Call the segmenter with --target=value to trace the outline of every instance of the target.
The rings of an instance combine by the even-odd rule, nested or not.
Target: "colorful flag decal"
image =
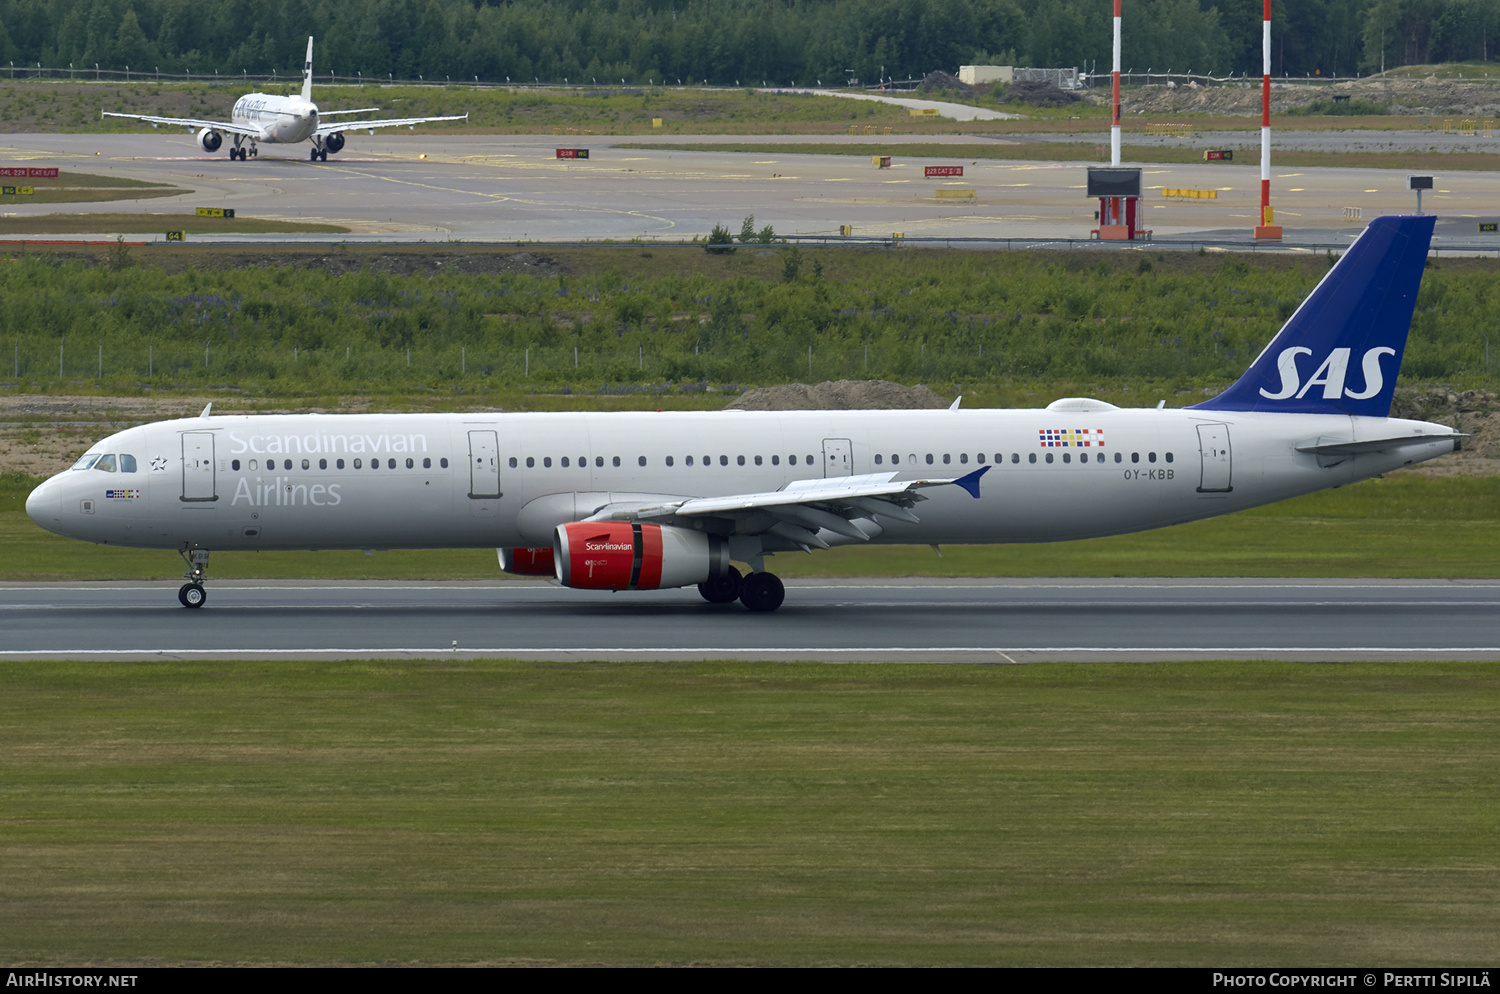
[[[1105,445],[1102,429],[1039,429],[1039,445],[1044,448],[1060,447],[1073,448],[1083,448],[1090,447],[1101,448]]]

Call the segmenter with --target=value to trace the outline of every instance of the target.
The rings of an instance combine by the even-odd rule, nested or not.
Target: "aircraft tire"
[[[179,590],[178,595],[180,603],[186,608],[201,608],[206,600],[206,590],[199,584],[189,583],[183,585]]]
[[[313,148],[310,153],[310,161],[314,162],[318,161],[318,150],[315,148]]]
[[[740,598],[742,586],[742,577],[736,568],[730,567],[727,573],[721,576],[713,577],[706,581],[697,585],[700,595],[708,602],[718,604],[728,604]]]
[[[758,572],[746,577],[742,584],[740,599],[746,608],[753,612],[771,612],[776,610],[782,605],[785,595],[784,585],[776,575],[768,572]]]
[[[320,161],[325,162],[327,161],[327,156],[328,154],[326,150],[322,150],[319,154]]]

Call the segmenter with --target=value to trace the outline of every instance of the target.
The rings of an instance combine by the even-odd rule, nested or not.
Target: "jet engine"
[[[728,543],[721,537],[676,527],[622,522],[572,522],[555,528],[554,557],[557,578],[563,586],[587,589],[659,589],[693,585],[727,573],[730,569]]]
[[[205,127],[197,134],[197,141],[204,150],[211,153],[218,151],[223,145],[223,136],[214,129]]]
[[[337,154],[344,148],[346,141],[344,134],[340,132],[325,134],[323,143],[326,150],[331,153]]]
[[[501,548],[497,549],[501,569],[505,572],[516,575],[554,577],[556,573],[554,562],[554,550],[550,547],[543,548]]]

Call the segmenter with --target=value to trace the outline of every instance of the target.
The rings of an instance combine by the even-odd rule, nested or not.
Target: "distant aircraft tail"
[[[312,67],[313,37],[309,36],[304,68],[301,96],[304,101],[311,102],[312,98]]]
[[[1199,410],[1341,414],[1388,417],[1436,217],[1429,216],[1388,216],[1376,218],[1298,308],[1278,334],[1239,380],[1221,395],[1191,408]]]

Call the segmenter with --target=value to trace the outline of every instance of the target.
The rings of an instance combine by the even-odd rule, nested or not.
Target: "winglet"
[[[980,498],[979,484],[980,478],[993,467],[986,465],[952,482],[956,485],[960,486],[976,499]]]

